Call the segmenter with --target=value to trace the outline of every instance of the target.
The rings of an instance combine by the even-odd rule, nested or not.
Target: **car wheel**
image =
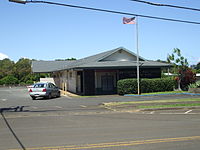
[[[48,98],[49,99],[53,98],[52,97],[51,93],[49,93]]]
[[[57,95],[57,97],[60,97],[60,92],[58,92]]]
[[[35,100],[37,98],[33,96],[32,95],[32,100]]]

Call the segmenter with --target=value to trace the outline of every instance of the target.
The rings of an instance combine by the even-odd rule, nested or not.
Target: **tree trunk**
[[[178,82],[178,90],[181,91],[182,89],[181,88],[181,84],[180,86],[181,82],[181,79],[179,79]]]

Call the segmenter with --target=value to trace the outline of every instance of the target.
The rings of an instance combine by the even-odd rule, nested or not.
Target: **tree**
[[[14,71],[14,62],[7,58],[6,59],[0,60],[0,79],[8,75],[12,75]]]
[[[71,57],[73,58],[61,59],[55,59],[55,61],[69,61],[76,60],[76,58],[75,58]]]
[[[0,85],[7,84],[19,84],[17,83],[24,84],[31,84],[35,82],[35,81],[39,81],[40,77],[50,77],[50,74],[45,73],[41,74],[33,74],[31,71],[31,65],[34,60],[26,59],[28,58],[23,58],[19,59],[15,64],[15,62],[10,60],[10,59],[7,58],[3,60],[0,60]]]
[[[31,73],[31,60],[26,58],[22,58],[18,60],[18,61],[15,65],[15,75],[19,80],[21,82],[26,82],[26,76],[30,75]]]
[[[184,58],[181,54],[181,50],[177,48],[176,48],[172,51],[174,52],[170,55],[168,55],[167,60],[169,63],[173,63],[174,65],[174,69],[175,67],[174,73],[177,73],[178,75],[178,77],[176,79],[178,84],[178,88],[179,90],[184,89],[186,89],[189,84],[195,82],[195,75],[192,71],[189,67],[188,68],[189,64],[186,58]]]
[[[199,62],[196,67],[197,71],[198,70],[200,69],[200,62]]]

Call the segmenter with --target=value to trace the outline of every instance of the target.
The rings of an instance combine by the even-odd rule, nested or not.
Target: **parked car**
[[[50,98],[55,97],[60,97],[60,92],[59,88],[52,83],[48,82],[46,83],[37,83],[33,85],[34,86],[29,89],[29,93],[33,100],[34,100],[38,97],[42,97],[50,99]]]

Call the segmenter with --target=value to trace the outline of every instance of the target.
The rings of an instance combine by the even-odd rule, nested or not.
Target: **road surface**
[[[0,120],[0,150],[28,149],[35,150],[41,149],[42,150],[52,149],[61,150],[78,149],[82,150],[86,149],[121,150],[131,150],[129,149],[139,150],[198,150],[200,146],[200,112],[195,110],[190,111],[174,112],[164,111],[139,113],[117,112],[104,108],[99,105],[104,102],[115,101],[150,100],[159,99],[188,98],[191,96],[141,97],[106,96],[94,97],[83,97],[81,98],[63,97],[47,100],[48,99],[32,100],[31,99],[28,94],[27,89],[23,88],[0,88],[0,107],[1,111]]]

